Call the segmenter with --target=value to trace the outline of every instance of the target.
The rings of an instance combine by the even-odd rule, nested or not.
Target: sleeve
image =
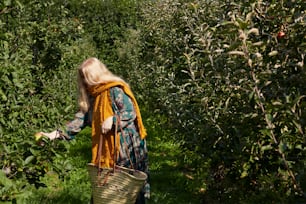
[[[69,137],[73,137],[78,133],[85,127],[86,127],[86,121],[87,113],[85,114],[81,112],[78,112],[74,115],[74,119],[70,121],[66,124],[66,132]]]
[[[134,121],[136,118],[136,114],[132,101],[128,95],[126,95],[122,89],[118,87],[114,87],[110,89],[110,93],[112,100],[112,106],[115,114],[119,116],[120,118],[120,124],[122,128],[123,128],[134,122]],[[114,119],[114,125],[116,121],[116,120],[115,116]]]
[[[65,131],[68,136],[72,139],[83,129],[88,126],[91,126],[92,116],[92,105],[94,102],[94,98],[90,97],[89,99],[90,103],[90,107],[88,111],[89,112],[84,113],[80,111],[79,111],[74,115],[74,119],[68,122],[65,127]]]

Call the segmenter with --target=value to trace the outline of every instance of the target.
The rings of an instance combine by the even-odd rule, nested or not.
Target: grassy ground
[[[196,204],[200,203],[199,198],[187,191],[188,182],[192,182],[186,170],[185,166],[182,161],[184,154],[179,147],[179,145],[167,138],[168,134],[157,136],[153,134],[153,138],[148,139],[148,145],[150,152],[150,167],[151,183],[152,189],[151,198],[148,202],[149,204],[153,203],[170,204]]]
[[[186,185],[190,179],[187,175],[182,160],[183,154],[180,149],[179,145],[169,139],[169,134],[161,132],[158,127],[150,127],[148,130],[148,143],[150,166],[151,197],[146,203],[151,204],[157,203],[160,204],[196,204],[200,203],[199,199],[186,190],[187,189]],[[86,168],[86,164],[91,158],[91,152],[90,129],[86,128],[80,133],[75,140],[71,141],[67,144],[69,150],[66,155],[70,163],[73,167],[72,171],[68,172],[64,178],[58,178],[58,175],[50,173],[45,176],[42,180],[48,187],[35,190],[31,198],[31,204],[39,203],[50,204],[79,204],[89,203],[91,194],[89,179]]]

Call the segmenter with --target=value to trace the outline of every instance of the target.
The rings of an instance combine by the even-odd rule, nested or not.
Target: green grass
[[[148,133],[148,137],[147,139],[149,152],[150,170],[151,198],[148,202],[148,204],[158,203],[163,204],[197,204],[201,203],[199,197],[196,192],[192,192],[187,189],[191,189],[194,181],[190,175],[192,172],[188,169],[188,165],[184,162],[186,154],[180,147],[179,143],[172,139],[171,132],[162,129],[162,126],[155,117],[154,121],[146,121],[147,123],[152,122],[148,125],[146,125]]]
[[[186,168],[181,161],[184,155],[180,149],[179,145],[171,141],[167,141],[157,138],[151,138],[149,141],[150,168],[151,188],[151,198],[148,203],[176,204],[196,204],[200,203],[200,202],[197,196],[188,191],[187,183],[191,181],[186,172]]]

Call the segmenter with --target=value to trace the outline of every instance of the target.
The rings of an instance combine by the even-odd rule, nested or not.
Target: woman
[[[72,137],[89,123],[92,129],[92,159],[91,163],[97,164],[100,162],[101,167],[112,167],[115,161],[117,165],[128,167],[133,167],[148,174],[148,165],[146,139],[146,131],[142,122],[141,114],[136,100],[128,85],[124,80],[110,72],[104,64],[96,58],[89,58],[82,63],[78,70],[79,105],[80,111],[75,116],[74,120],[67,124],[67,134]],[[147,183],[138,198],[136,204],[145,203],[145,197],[149,198],[149,184]],[[114,161],[114,128],[118,118],[120,131],[116,139],[117,143],[117,150],[116,154],[118,159]],[[102,148],[102,153],[100,161],[98,159],[97,153],[100,135],[104,134]],[[44,133],[44,135],[51,137],[52,133]],[[54,131],[53,134],[58,134],[58,131]]]

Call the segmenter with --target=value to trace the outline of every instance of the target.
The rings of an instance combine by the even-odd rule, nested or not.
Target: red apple
[[[286,34],[284,33],[286,32],[280,31],[279,31],[277,35],[277,38],[280,39],[284,38]]]

